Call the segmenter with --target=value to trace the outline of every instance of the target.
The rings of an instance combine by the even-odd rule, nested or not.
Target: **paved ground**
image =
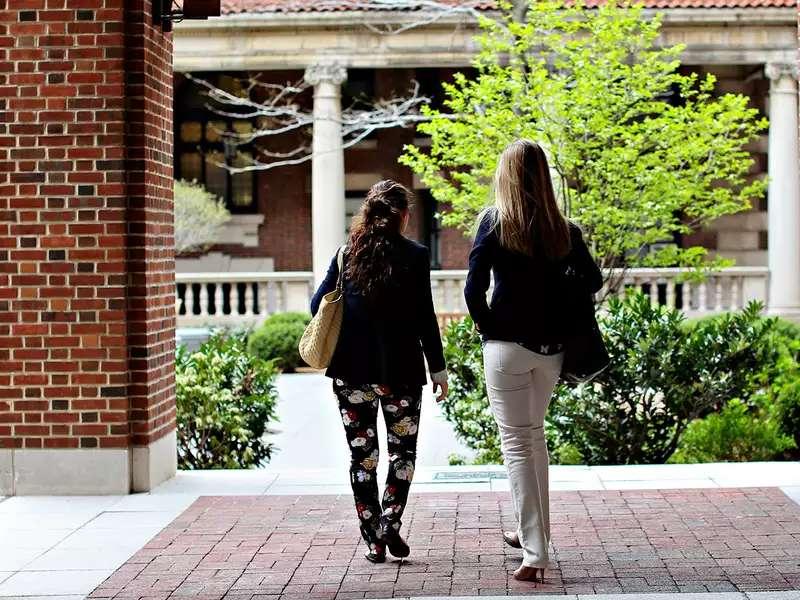
[[[179,472],[178,476],[147,494],[93,497],[22,497],[0,498],[0,598],[47,598],[51,600],[81,600],[201,496],[244,496],[275,495],[296,498],[301,495],[348,494],[347,473],[344,468],[305,470],[268,468],[263,470]],[[740,464],[666,465],[593,467],[579,466],[551,466],[551,489],[562,491],[677,489],[709,489],[777,486],[800,504],[800,463],[746,463]],[[420,499],[431,493],[455,492],[468,495],[509,490],[503,467],[446,467],[422,464],[416,473],[413,491]],[[699,597],[681,595],[681,600],[746,600],[737,591]],[[749,600],[800,600],[800,593],[784,592],[779,596],[747,592]],[[648,598],[636,593],[636,600],[666,600],[663,596]]]
[[[510,523],[510,500],[506,493],[422,494],[413,496],[406,522],[414,552],[409,560],[374,566],[362,560],[351,500],[348,496],[278,496],[202,497],[89,596],[93,598],[186,598],[256,600],[381,598],[416,596],[515,595],[533,593],[564,593],[733,592],[800,589],[800,508],[775,487],[722,490],[681,490],[561,492],[553,494],[553,540],[556,550],[556,567],[549,571],[545,585],[516,582],[507,573],[519,564],[519,552],[503,545],[500,534]]]

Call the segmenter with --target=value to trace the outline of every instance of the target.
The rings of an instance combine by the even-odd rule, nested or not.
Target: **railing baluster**
[[[723,307],[723,289],[722,282],[721,278],[716,275],[712,277],[714,294],[713,299],[713,306],[714,312],[718,312],[722,311]]]
[[[676,309],[676,296],[675,291],[676,280],[672,278],[665,279],[666,291],[666,304],[668,308],[672,309]]]
[[[703,313],[708,312],[708,300],[707,296],[709,281],[707,279],[702,281],[698,288],[698,312]]]
[[[682,285],[682,310],[687,313],[692,311],[693,302],[692,301],[693,289],[693,285],[691,281],[685,280]]]
[[[234,281],[231,285],[231,317],[235,319],[237,317],[241,314],[239,311],[239,304],[241,300],[241,293],[238,282]]]
[[[284,312],[288,310],[289,298],[289,285],[287,281],[282,281],[280,285],[280,289],[281,293],[280,298],[280,304],[278,305],[278,309],[280,312]]]
[[[257,295],[255,305],[255,312],[257,315],[264,316],[267,311],[267,282],[256,282],[257,290]]]
[[[215,286],[214,295],[214,299],[215,315],[223,315],[223,282],[217,282],[213,285]]]
[[[446,288],[446,295],[447,299],[446,306],[446,313],[452,313],[456,312],[456,302],[455,297],[457,288],[457,284],[456,279],[450,278],[446,280],[447,287]]]
[[[270,280],[264,284],[264,298],[263,302],[264,312],[263,314],[267,317],[275,312],[275,302],[274,298],[275,294],[275,282]]]
[[[733,281],[733,285],[735,290],[735,299],[732,291],[732,310],[738,310],[744,307],[746,303],[744,296],[744,277],[740,276],[736,276]]]
[[[199,311],[200,316],[209,316],[208,305],[208,283],[201,283],[199,296],[200,312]]]
[[[186,283],[185,298],[186,316],[190,317],[194,315],[195,299],[195,292],[193,283],[189,282]]]
[[[246,281],[244,285],[244,313],[246,317],[253,317],[253,285],[251,281]]]

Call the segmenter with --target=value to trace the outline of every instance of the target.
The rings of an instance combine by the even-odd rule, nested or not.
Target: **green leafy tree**
[[[580,1],[540,0],[530,3],[525,21],[513,18],[511,5],[500,20],[481,18],[474,78],[458,73],[452,84],[445,84],[444,111],[423,107],[430,120],[417,127],[432,138],[429,150],[408,145],[401,161],[419,174],[437,200],[451,208],[441,216],[444,224],[470,230],[478,213],[489,201],[493,174],[500,151],[512,140],[523,137],[540,141],[549,151],[557,192],[567,214],[585,228],[604,267],[659,266],[705,267],[724,264],[722,260],[711,261],[701,247],[681,248],[672,243],[676,235],[688,233],[722,215],[743,210],[763,194],[765,182],[748,176],[753,160],[746,148],[768,125],[742,94],[715,94],[715,77],[686,73],[679,68],[682,46],[656,47],[661,18],[646,19],[640,6],[610,2],[590,9]]]

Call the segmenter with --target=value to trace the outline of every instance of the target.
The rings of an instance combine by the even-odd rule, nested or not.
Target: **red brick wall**
[[[472,243],[472,237],[468,237],[460,230],[449,227],[442,229],[441,236],[441,261],[443,269],[466,269],[468,264],[468,258]]]
[[[265,215],[263,224],[259,231],[260,248],[269,256],[274,257],[274,270],[295,271],[311,271],[312,238],[311,223],[311,199],[310,188],[311,166],[309,162],[285,167],[272,171],[260,172],[257,179],[260,211]]]
[[[0,448],[124,447],[153,440],[174,428],[172,353],[174,342],[174,311],[171,190],[172,132],[171,39],[150,27],[149,0],[14,0],[3,13],[0,55],[0,111],[0,259]]]
[[[151,0],[126,0],[126,105],[127,117],[126,130],[128,211],[126,216],[128,231],[127,256],[128,262],[127,321],[131,445],[146,445],[172,431],[175,425],[174,380],[175,322],[175,272],[172,191],[173,137],[172,116],[172,38],[152,25]]]

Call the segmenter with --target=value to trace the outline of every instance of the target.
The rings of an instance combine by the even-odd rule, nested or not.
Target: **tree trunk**
[[[513,0],[512,5],[512,17],[515,22],[522,23],[526,22],[527,18],[527,13],[529,6],[530,0]]]

